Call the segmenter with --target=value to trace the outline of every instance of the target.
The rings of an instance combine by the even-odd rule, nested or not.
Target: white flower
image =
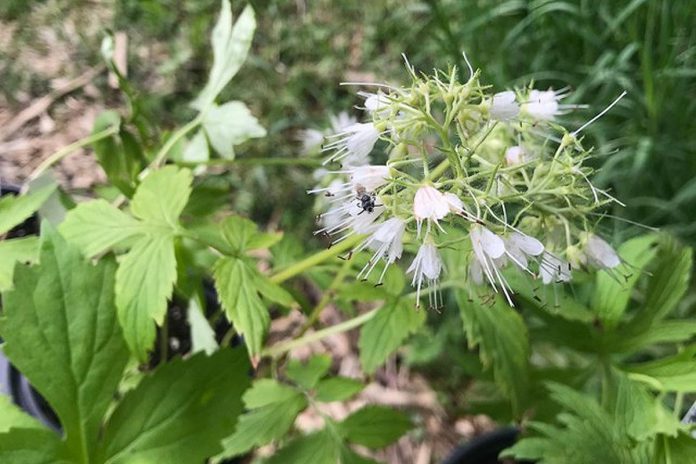
[[[307,154],[311,153],[320,148],[322,143],[324,139],[324,135],[321,131],[314,129],[305,129],[300,131],[297,136],[297,140],[302,143],[302,153]]]
[[[584,250],[588,263],[600,269],[610,269],[619,265],[621,261],[615,250],[604,240],[593,234],[587,234],[585,249]]]
[[[514,231],[505,241],[506,255],[518,266],[522,269],[527,270],[528,268],[527,256],[540,256],[544,251],[544,246],[540,241],[532,237]]]
[[[493,97],[490,109],[490,115],[491,119],[501,121],[507,121],[516,117],[520,110],[519,106],[515,100],[515,93],[512,91],[497,92]]]
[[[527,156],[525,150],[520,146],[512,146],[507,149],[505,153],[505,161],[508,166],[513,166],[521,164],[527,161]]]
[[[526,113],[534,119],[542,121],[549,121],[554,119],[558,115],[563,114],[570,109],[584,107],[584,105],[559,104],[559,101],[569,94],[564,90],[555,91],[550,89],[545,91],[533,90],[530,91],[527,102],[524,107]]]
[[[451,210],[451,198],[447,197],[432,186],[424,185],[419,188],[416,192],[413,203],[413,210],[414,216],[417,222],[418,233],[420,234],[422,221],[426,220],[431,221],[438,225],[438,221],[446,216]]]
[[[323,227],[316,231],[314,235],[340,236],[335,241],[332,237],[331,245],[335,244],[356,233],[361,234],[371,233],[376,219],[384,212],[385,208],[381,205],[376,205],[372,212],[368,212],[361,208],[357,201],[351,200],[342,202],[338,202],[328,211],[320,216]]]
[[[404,221],[398,218],[392,218],[374,227],[372,234],[354,251],[357,252],[367,248],[374,250],[373,256],[358,274],[358,278],[367,278],[381,258],[386,262],[384,269],[377,284],[381,284],[388,266],[401,257],[403,250],[403,245],[402,240],[406,225]]]
[[[342,182],[334,180],[328,187],[319,187],[306,192],[310,194],[324,193],[328,196],[334,196],[342,193],[346,195],[337,197],[335,201],[341,201],[351,196],[358,195],[358,190],[362,189],[366,192],[372,192],[386,183],[389,176],[389,168],[384,165],[364,165],[340,171],[328,171],[324,170],[323,175],[334,174],[346,174],[349,178],[349,182]]]
[[[359,185],[363,187],[368,191],[373,191],[386,183],[389,176],[389,170],[388,166],[382,165],[367,165],[357,167],[349,171],[352,184],[357,187]]]
[[[330,150],[335,152],[326,159],[324,165],[335,160],[340,160],[348,157],[358,159],[365,159],[372,150],[380,134],[372,123],[357,123],[344,128],[342,132],[336,134],[337,139],[324,147],[324,151]]]
[[[433,287],[433,291],[429,295],[429,302],[431,307],[438,308],[438,297],[437,286],[442,267],[442,261],[436,248],[432,243],[426,242],[421,245],[416,256],[406,273],[413,273],[412,286],[416,287],[417,291],[416,299],[417,303],[417,307],[420,306],[420,293],[424,279],[427,286]]]
[[[469,270],[469,274],[473,281],[479,284],[483,282],[484,275],[488,281],[496,292],[498,291],[497,284],[499,284],[509,304],[513,305],[510,295],[511,291],[500,270],[505,263],[505,241],[485,227],[480,225],[473,225],[470,231],[470,238],[474,254],[474,258],[471,262]]]
[[[569,262],[565,261],[546,250],[542,255],[542,256],[539,268],[543,283],[548,284],[554,282],[569,282],[571,279],[571,266]]]
[[[381,112],[389,107],[391,103],[388,97],[381,92],[374,93],[366,92],[362,92],[359,94],[365,98],[364,107],[368,112],[372,113],[377,112]]]
[[[349,115],[347,112],[343,111],[336,115],[332,115],[329,117],[331,126],[331,133],[334,134],[340,133],[342,131],[346,128],[357,123],[357,119],[354,117]]]

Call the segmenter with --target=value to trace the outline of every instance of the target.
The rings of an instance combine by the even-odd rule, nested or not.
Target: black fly
[[[376,196],[374,192],[367,192],[364,186],[358,184],[356,187],[357,199],[359,200],[357,206],[362,210],[357,214],[361,214],[364,212],[372,213],[377,206],[383,206],[376,204]]]

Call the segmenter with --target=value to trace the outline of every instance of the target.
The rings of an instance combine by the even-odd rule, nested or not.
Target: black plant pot
[[[460,446],[442,463],[445,464],[495,464],[506,463],[533,464],[528,461],[499,460],[498,455],[504,450],[515,444],[519,434],[519,429],[512,427],[506,427],[479,436]]]

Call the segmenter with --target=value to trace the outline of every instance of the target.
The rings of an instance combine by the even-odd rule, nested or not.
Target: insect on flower
[[[376,204],[376,194],[373,192],[368,192],[364,186],[359,183],[356,187],[357,198],[359,201],[357,205],[362,210],[357,214],[361,214],[365,212],[373,213],[375,208],[382,205]]]

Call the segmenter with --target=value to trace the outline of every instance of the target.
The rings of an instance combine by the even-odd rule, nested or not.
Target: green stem
[[[363,238],[359,234],[347,239],[332,247],[312,255],[292,265],[270,277],[271,281],[276,284],[281,283],[328,259],[335,257],[355,246]]]
[[[363,324],[375,317],[380,308],[376,308],[368,312],[356,317],[324,329],[287,342],[277,344],[262,351],[261,354],[262,357],[276,357],[295,348],[317,341],[329,336],[350,330]]]
[[[309,316],[305,324],[299,332],[299,337],[305,334],[309,328],[311,328],[318,319],[322,311],[331,299],[333,297],[335,289],[340,285],[348,272],[351,268],[351,261],[347,259],[329,286],[324,292],[320,300],[315,306]]]
[[[444,160],[441,163],[433,169],[427,177],[426,180],[434,180],[441,176],[449,167],[450,166],[450,162],[449,158]]]
[[[174,147],[177,142],[189,132],[197,127],[202,121],[204,114],[200,112],[194,119],[179,129],[169,138],[156,155],[151,165],[156,168],[160,166],[165,159],[170,150]],[[149,170],[147,168],[144,172]]]
[[[107,137],[113,135],[119,131],[119,125],[115,125],[77,141],[60,149],[49,156],[29,175],[27,183],[37,178],[46,171],[49,167],[58,162],[75,151]]]

